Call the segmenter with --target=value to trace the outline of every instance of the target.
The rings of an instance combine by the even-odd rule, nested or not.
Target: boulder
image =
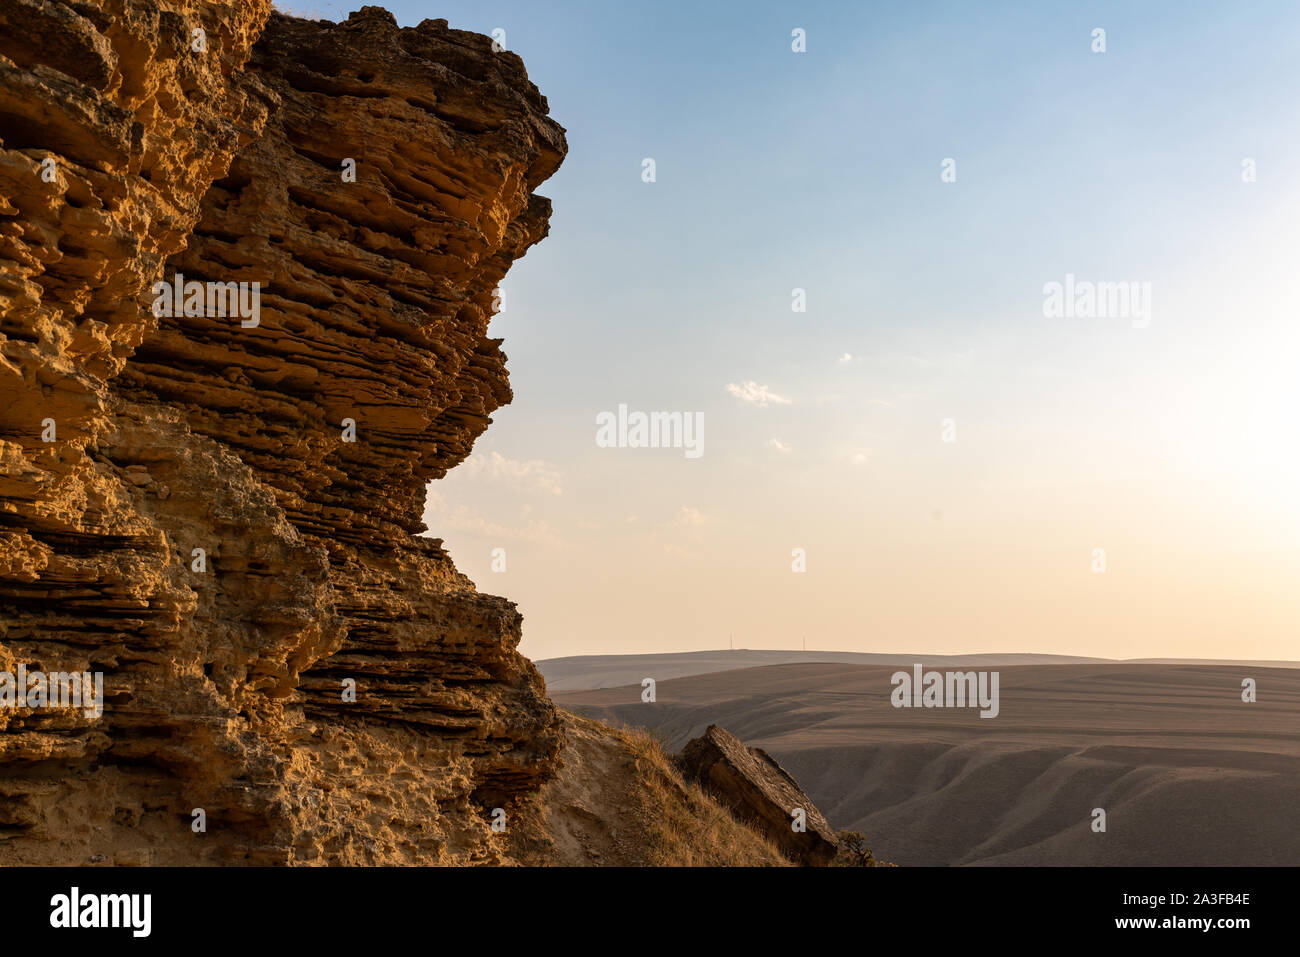
[[[746,747],[736,736],[716,725],[710,725],[703,735],[687,743],[677,759],[683,774],[696,782],[734,814],[770,839],[795,863],[820,867],[829,864],[838,851],[838,838],[835,831],[796,781],[764,750]],[[801,831],[795,828],[799,808],[803,810]]]

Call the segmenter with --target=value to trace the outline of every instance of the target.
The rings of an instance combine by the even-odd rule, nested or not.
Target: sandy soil
[[[601,866],[789,866],[788,862],[769,840],[745,826],[692,783],[684,781],[659,741],[643,731],[613,730],[597,722],[564,713],[564,747],[559,773],[542,787],[537,799],[515,816],[506,838],[512,859],[526,865]]]

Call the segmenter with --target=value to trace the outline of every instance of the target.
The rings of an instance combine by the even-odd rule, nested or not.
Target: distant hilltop
[[[660,680],[772,665],[836,663],[859,665],[908,666],[920,661],[937,666],[947,665],[979,668],[1061,664],[1116,663],[1118,659],[1031,653],[988,653],[961,655],[939,655],[927,653],[876,653],[824,651],[736,649],[654,654],[598,655],[570,656],[535,661],[551,692],[600,689],[639,683],[646,675]],[[1207,665],[1218,664],[1238,664],[1254,667],[1300,668],[1300,662],[1220,659],[1143,658],[1122,660],[1126,663]]]

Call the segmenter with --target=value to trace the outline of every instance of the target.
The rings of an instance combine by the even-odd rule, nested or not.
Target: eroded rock
[[[710,794],[731,810],[738,818],[765,835],[794,862],[810,865],[828,865],[838,852],[838,838],[834,830],[795,780],[763,749],[747,747],[731,733],[716,725],[710,725],[702,735],[687,743],[678,757],[678,763],[686,777],[697,782]],[[803,830],[794,828],[797,819]]]
[[[269,1],[109,0],[99,3],[18,0],[0,5],[0,382],[0,667],[103,671],[107,709],[97,721],[70,710],[0,711],[0,863],[449,863],[502,861],[505,851],[488,826],[491,809],[527,800],[553,771],[561,731],[537,670],[516,652],[522,620],[511,601],[481,594],[455,568],[437,540],[421,537],[424,485],[461,461],[510,392],[500,341],[487,335],[495,288],[513,261],[546,234],[550,203],[533,192],[564,157],[565,137],[516,56],[438,20],[399,30],[390,14],[369,6],[338,25],[272,15]],[[151,286],[179,274],[196,281],[260,283],[260,323],[210,315],[155,317]],[[192,830],[195,808],[205,809],[207,832]]]

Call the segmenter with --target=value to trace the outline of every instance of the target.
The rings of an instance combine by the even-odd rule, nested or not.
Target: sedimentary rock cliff
[[[533,192],[564,158],[565,137],[516,56],[438,20],[399,30],[390,14],[369,6],[338,25],[272,15],[268,0],[104,0],[98,3],[2,0],[0,21],[0,668],[104,672],[105,709],[98,719],[77,709],[0,708],[0,863],[412,863],[504,861],[510,852],[488,825],[493,808],[522,809],[556,768],[561,728],[534,667],[515,652],[522,622],[512,603],[477,592],[420,524],[425,484],[461,461],[510,392],[500,342],[487,336],[495,289],[508,267],[546,234],[550,203]],[[154,287],[178,281],[243,284],[257,294],[258,312],[220,315],[205,284],[194,309]]]

